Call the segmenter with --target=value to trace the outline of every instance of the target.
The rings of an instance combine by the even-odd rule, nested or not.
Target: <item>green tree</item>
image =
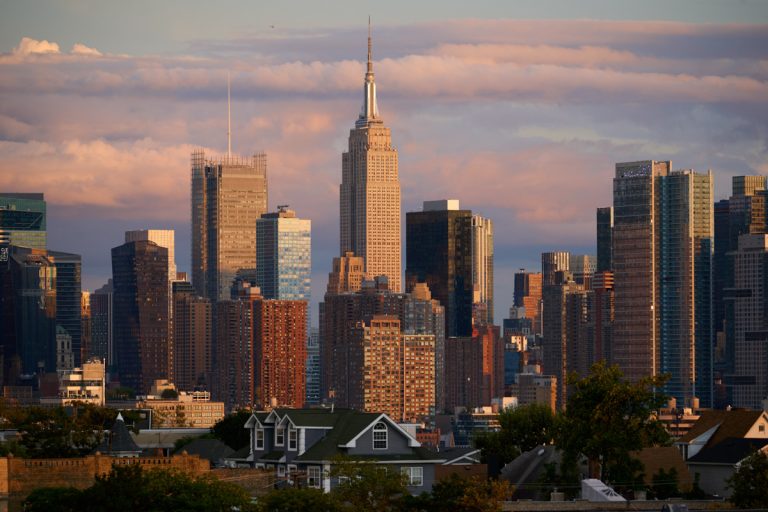
[[[672,467],[669,471],[665,471],[664,468],[660,468],[658,472],[652,476],[652,490],[655,498],[664,500],[674,496],[680,496],[678,475],[676,469]]]
[[[272,490],[258,500],[258,510],[261,512],[339,512],[343,510],[341,506],[336,500],[333,495],[325,493],[322,490],[310,488],[285,488],[287,489]]]
[[[645,447],[669,443],[669,435],[653,413],[666,403],[666,397],[656,391],[666,381],[668,377],[647,377],[634,384],[626,381],[617,366],[609,366],[601,362],[592,366],[589,376],[579,380],[574,374],[568,379],[572,394],[568,399],[565,413],[560,418],[555,438],[557,446],[572,460],[576,460],[580,454],[588,459],[590,477],[605,481],[628,482],[638,480],[637,472],[643,468],[637,460],[631,457],[630,452],[640,450]]]
[[[169,389],[164,389],[161,394],[161,399],[166,400],[174,400],[178,398],[178,393],[175,389],[167,388]]]
[[[139,464],[114,466],[109,474],[97,477],[94,485],[84,491],[68,488],[40,489],[30,494],[24,504],[25,510],[56,512],[67,512],[81,510],[112,512],[157,511],[190,511],[194,512],[239,510],[245,512],[255,510],[247,491],[233,484],[222,482],[211,476],[194,477],[178,471],[157,469],[143,471]]]
[[[513,489],[508,482],[501,480],[484,479],[477,477],[464,478],[454,473],[447,478],[433,485],[431,505],[427,510],[436,512],[444,510],[450,510],[460,512],[494,512],[502,510],[502,502],[510,498]]]
[[[741,462],[737,470],[727,481],[728,488],[732,491],[730,501],[739,508],[760,509],[768,508],[768,455],[761,451],[757,451]]]
[[[508,408],[499,413],[500,431],[484,433],[475,438],[474,442],[476,447],[481,449],[483,458],[487,461],[489,457],[495,455],[500,457],[502,463],[508,463],[522,453],[530,450],[542,444],[549,444],[553,440],[555,421],[555,416],[550,407],[542,404],[531,404],[512,408]]]
[[[342,478],[341,482],[332,490],[332,494],[340,503],[354,511],[386,511],[397,510],[401,500],[408,492],[406,485],[406,477],[397,471],[369,462],[340,457],[335,459],[331,471],[331,477]]]
[[[53,487],[51,488],[39,488],[31,492],[26,499],[24,503],[24,512],[75,512],[86,509],[82,505],[82,491],[71,487]]]
[[[250,417],[252,413],[246,410],[239,410],[225,417],[214,425],[213,432],[216,437],[234,450],[238,450],[250,443],[250,432],[243,427]]]

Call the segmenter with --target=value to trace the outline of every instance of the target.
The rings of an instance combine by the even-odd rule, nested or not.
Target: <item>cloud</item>
[[[76,55],[99,56],[103,55],[101,52],[94,48],[92,48],[80,43],[75,43],[72,48],[71,53]]]
[[[60,53],[59,44],[45,40],[37,40],[27,37],[23,37],[18,46],[13,49],[13,55],[23,57],[34,54],[56,54]]]

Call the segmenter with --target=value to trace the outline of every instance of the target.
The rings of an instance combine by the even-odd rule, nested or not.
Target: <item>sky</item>
[[[341,178],[341,156],[361,105],[368,16],[373,20],[374,62],[380,112],[399,151],[403,212],[420,210],[423,200],[458,198],[462,206],[494,220],[496,320],[505,317],[512,300],[512,275],[518,268],[539,269],[541,251],[558,250],[595,254],[595,208],[611,205],[614,163],[649,159],[672,160],[673,167],[714,172],[716,200],[731,195],[731,176],[768,172],[768,2],[751,0],[698,0],[623,2],[617,0],[384,2],[359,1],[210,2],[0,1],[0,191],[44,192],[48,203],[49,248],[83,254],[83,288],[96,289],[111,275],[110,249],[122,243],[125,229],[176,229],[176,257],[179,270],[190,270],[190,152],[197,147],[220,154],[226,151],[226,76],[232,79],[233,152],[267,152],[270,210],[285,203],[313,222],[313,305],[321,299],[338,243],[338,188]]]

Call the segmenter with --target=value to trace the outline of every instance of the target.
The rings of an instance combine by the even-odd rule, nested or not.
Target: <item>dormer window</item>
[[[260,450],[260,449],[264,449],[264,437],[265,433],[263,428],[259,427],[258,426],[255,430],[255,449]]]
[[[373,430],[373,449],[378,450],[386,450],[388,447],[388,429],[385,423],[379,422],[374,425]]]
[[[278,446],[284,446],[285,428],[280,426],[277,426],[275,432],[275,445]]]
[[[288,450],[297,450],[297,444],[298,432],[296,428],[289,427],[288,432]]]

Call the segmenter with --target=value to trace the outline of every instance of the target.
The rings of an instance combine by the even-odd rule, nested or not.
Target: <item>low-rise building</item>
[[[76,367],[69,371],[59,372],[59,391],[57,397],[45,397],[40,399],[41,405],[58,406],[70,405],[74,402],[88,403],[100,406],[105,406],[105,362],[99,358],[87,361],[80,367]]]
[[[366,461],[408,476],[407,488],[414,494],[430,491],[436,479],[436,468],[447,465],[474,465],[479,463],[479,449],[454,449],[437,452],[427,449],[413,436],[384,413],[368,413],[339,408],[297,409],[278,409],[267,412],[255,412],[244,426],[250,430],[250,454],[247,460],[254,467],[275,470],[278,480],[288,481],[300,474],[307,487],[323,489],[326,493],[339,484],[339,478],[332,475],[332,468],[339,456]]]

